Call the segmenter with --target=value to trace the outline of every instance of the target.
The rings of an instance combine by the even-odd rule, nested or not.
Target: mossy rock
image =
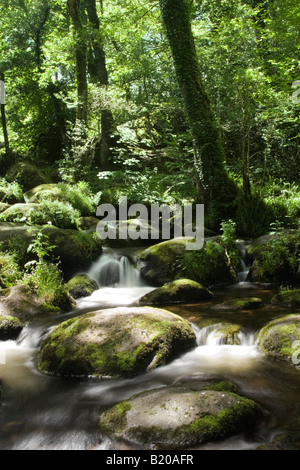
[[[142,264],[141,269],[141,274],[152,286],[160,286],[178,279],[185,278],[191,279],[206,286],[229,284],[233,283],[237,281],[237,277],[224,248],[217,240],[212,240],[205,242],[203,248],[196,250],[187,250],[187,244],[192,242],[190,238],[183,237],[159,243],[146,249],[141,253],[140,258]]]
[[[14,237],[18,237],[24,246],[25,252],[37,233],[41,232],[49,237],[49,245],[54,247],[51,256],[55,261],[59,260],[61,268],[66,278],[70,279],[73,276],[79,271],[84,271],[102,254],[102,244],[98,237],[92,233],[81,232],[73,229],[62,229],[52,226],[31,226],[9,222],[0,222],[0,241],[7,245]]]
[[[86,216],[88,217],[81,217],[78,219],[78,223],[77,225],[80,230],[86,231],[86,230],[95,232],[99,221],[100,220],[95,217],[91,216]]]
[[[49,226],[42,229],[42,233],[46,234],[49,238],[49,244],[55,247],[53,250],[52,255],[60,260],[62,269],[66,277],[70,279],[79,270],[84,271],[102,254],[102,247],[101,242],[98,237],[93,234],[70,229],[57,229],[59,228]]]
[[[223,311],[234,311],[247,310],[251,310],[263,307],[264,303],[262,299],[254,297],[251,297],[247,298],[235,298],[212,307],[214,310]]]
[[[297,415],[287,422],[284,426],[281,433],[277,435],[272,441],[257,447],[254,449],[257,450],[300,450],[300,419],[299,412],[297,417]]]
[[[273,305],[277,305],[289,307],[299,307],[300,305],[300,289],[296,289],[292,290],[287,290],[279,292],[279,293],[272,297],[271,302]]]
[[[126,400],[103,412],[99,420],[99,427],[102,432],[113,437],[142,445],[181,448],[199,445],[208,441],[217,440],[248,430],[256,424],[263,414],[261,407],[253,401],[229,390],[223,383],[208,384],[204,381],[203,383],[198,383],[165,387],[140,393]]]
[[[11,167],[6,174],[5,179],[9,182],[15,182],[19,183],[23,190],[26,191],[41,184],[51,183],[50,178],[43,173],[38,167],[33,164],[25,162],[18,162]]]
[[[72,376],[127,377],[134,376],[165,364],[196,345],[195,335],[189,323],[180,317],[165,310],[148,307],[121,307],[93,312],[66,321],[58,326],[46,337],[41,346],[39,357],[39,366],[40,370],[50,374]]]
[[[146,294],[138,300],[139,305],[159,305],[175,303],[193,303],[211,299],[213,295],[209,290],[197,282],[187,279],[179,279],[156,289]]]
[[[267,358],[276,361],[286,361],[292,366],[297,366],[300,362],[298,358],[300,341],[300,315],[294,314],[296,315],[290,314],[272,321],[265,325],[260,331],[257,340],[257,345]]]
[[[253,282],[272,283],[288,282],[295,283],[300,282],[300,264],[299,260],[300,246],[300,230],[295,230],[267,236],[259,238],[250,244],[248,248],[248,252],[253,261],[248,276],[248,280]]]
[[[25,323],[20,321],[18,318],[11,316],[6,316],[0,315],[0,340],[3,341],[10,340],[14,340],[18,337],[22,330],[25,325]]]
[[[28,286],[24,285],[18,285],[8,288],[0,290],[0,314],[6,316],[11,316],[19,318],[22,321],[26,321],[36,315],[40,314],[43,309],[43,305],[44,301],[38,298],[31,290]]]
[[[5,203],[1,202],[0,203],[0,213],[4,212],[4,211],[10,207],[10,204]]]
[[[33,317],[51,313],[59,314],[70,310],[75,306],[74,301],[69,294],[66,289],[62,289],[57,293],[57,297],[52,299],[51,302],[44,300],[46,299],[41,298],[26,285],[17,285],[4,289],[0,289],[0,315],[17,317],[22,321],[31,320]]]
[[[216,344],[237,345],[241,345],[241,337],[243,333],[242,327],[238,324],[227,323],[221,323],[217,325],[212,323],[211,328],[208,325],[208,329],[211,330],[210,335],[210,340]]]
[[[89,199],[81,192],[78,189],[64,183],[49,183],[47,184],[42,184],[32,188],[24,194],[24,198],[27,203],[39,203],[44,200],[51,201],[58,201],[71,204],[72,208],[79,210],[81,215],[85,217],[93,215],[96,211],[96,207],[90,203]]]
[[[27,203],[18,203],[20,204],[15,204],[9,207],[4,211],[0,214],[0,221],[9,222],[21,223],[25,223],[27,218],[32,212],[37,211],[40,209],[39,204]]]
[[[98,289],[98,285],[96,281],[92,279],[86,274],[80,274],[73,277],[73,278],[68,281],[67,286],[68,291],[73,298],[76,299],[84,297],[89,296],[96,290]]]

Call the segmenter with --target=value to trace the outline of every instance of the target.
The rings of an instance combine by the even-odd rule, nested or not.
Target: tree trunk
[[[208,97],[203,86],[192,30],[188,0],[160,0],[160,4],[162,16],[171,50],[185,110],[194,140],[194,162],[197,176],[198,202],[205,204],[205,212],[209,220],[214,218],[215,222],[228,217],[228,207],[233,200],[233,185],[230,181],[224,166],[225,154],[220,138],[219,127],[212,111]]]
[[[76,49],[75,53],[76,57],[76,65],[77,87],[78,106],[77,111],[77,119],[81,122],[86,122],[87,116],[87,101],[88,97],[87,74],[87,50],[85,38],[83,36],[83,32],[81,16],[82,5],[81,4],[81,0],[68,0],[67,3],[70,16],[75,30],[76,38]]]
[[[9,140],[8,135],[6,118],[5,107],[5,94],[4,77],[4,73],[0,73],[1,86],[0,95],[1,115],[1,119],[3,131],[5,148],[6,152],[6,156],[8,156],[10,151],[9,144]]]
[[[102,87],[108,87],[108,74],[107,70],[103,43],[100,32],[100,21],[97,12],[95,0],[85,0],[86,9],[89,21],[93,28],[95,33],[92,39],[92,42],[94,65],[90,70],[95,74],[92,78]],[[101,131],[100,152],[99,161],[102,169],[109,169],[112,163],[112,151],[111,153],[112,142],[113,116],[111,111],[109,108],[101,109]]]

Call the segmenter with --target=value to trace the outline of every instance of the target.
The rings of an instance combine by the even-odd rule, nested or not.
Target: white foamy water
[[[0,341],[0,377],[3,383],[14,389],[29,389],[35,387],[38,375],[35,370],[33,360],[35,352],[35,348],[24,345],[17,344],[17,342],[12,340],[7,341]]]
[[[77,304],[77,309],[93,309],[111,307],[123,306],[127,306],[137,301],[141,297],[152,290],[152,287],[115,287],[117,288],[109,287],[103,287],[93,292],[90,296],[78,299]]]

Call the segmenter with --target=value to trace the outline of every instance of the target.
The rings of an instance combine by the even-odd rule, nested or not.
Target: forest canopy
[[[300,10],[297,0],[254,1],[250,0],[215,0],[211,1],[165,0],[2,0],[0,7],[1,26],[0,35],[0,81],[5,84],[6,99],[1,101],[0,160],[0,177],[9,184],[13,181],[13,168],[22,161],[44,171],[45,181],[86,186],[102,202],[116,204],[120,196],[126,195],[130,203],[157,203],[178,204],[203,202],[206,206],[206,227],[219,232],[222,221],[232,219],[241,235],[258,236],[267,232],[273,224],[296,228],[299,220],[299,79]]]

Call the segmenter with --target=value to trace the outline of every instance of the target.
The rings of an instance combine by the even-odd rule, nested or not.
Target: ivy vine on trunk
[[[228,218],[235,196],[235,186],[230,180],[224,166],[225,154],[220,136],[219,127],[211,108],[207,93],[204,88],[198,61],[194,38],[192,33],[189,4],[187,0],[160,0],[160,5],[163,21],[173,58],[177,77],[181,92],[185,110],[194,139],[194,160],[197,179],[198,195],[198,202],[205,204],[205,212],[210,224],[218,222],[222,219]]]

